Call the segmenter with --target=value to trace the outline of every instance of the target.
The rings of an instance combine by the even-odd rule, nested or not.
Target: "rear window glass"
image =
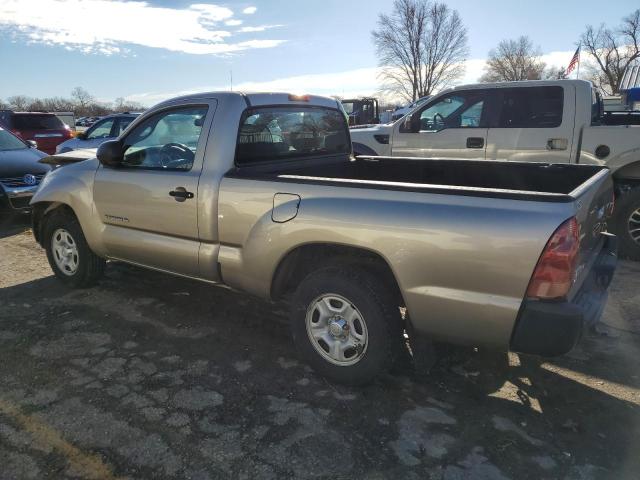
[[[554,128],[561,125],[563,113],[563,88],[558,86],[549,87],[531,87],[500,90],[503,94],[499,122],[499,128]]]
[[[50,115],[28,114],[14,114],[13,119],[13,128],[20,130],[59,130],[64,129],[64,124],[59,118],[52,114]]]
[[[347,124],[344,113],[336,109],[294,106],[296,107],[269,107],[250,109],[245,113],[240,129],[236,154],[236,164],[243,165],[292,158],[341,154],[349,154],[351,150]]]

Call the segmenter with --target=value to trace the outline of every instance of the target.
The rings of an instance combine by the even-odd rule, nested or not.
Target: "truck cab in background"
[[[375,98],[361,98],[357,99],[350,99],[342,100],[341,103],[348,117],[349,126],[366,125],[376,124],[380,123],[380,116],[378,100]]]
[[[616,212],[609,228],[619,235],[621,254],[640,261],[640,126],[632,119],[610,119],[604,112],[602,99],[590,82],[578,80],[550,80],[467,85],[443,91],[406,116],[389,125],[380,125],[353,130],[351,134],[355,155],[387,155],[397,157],[416,157],[591,164],[606,165],[613,173],[616,192]]]

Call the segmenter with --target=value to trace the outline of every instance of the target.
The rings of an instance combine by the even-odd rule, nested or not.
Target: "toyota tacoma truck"
[[[335,381],[356,384],[366,382],[390,367],[409,337],[545,355],[558,355],[571,350],[585,326],[599,320],[616,263],[616,237],[606,232],[606,221],[613,207],[613,183],[608,169],[601,165],[433,160],[385,158],[354,158],[346,116],[337,100],[322,97],[226,92],[181,97],[159,104],[136,119],[118,139],[101,144],[96,157],[65,165],[46,176],[33,200],[33,231],[58,279],[72,287],[90,286],[101,277],[109,259],[237,289],[268,300],[286,300],[292,306],[289,319],[293,338],[301,356],[320,373]]]
[[[640,261],[640,126],[632,115],[605,115],[601,96],[589,82],[578,80],[555,80],[551,81],[529,81],[459,86],[442,92],[394,123],[355,129],[351,132],[355,155],[378,155],[512,161],[606,165],[612,171],[616,196],[616,208],[609,228],[619,236],[621,254]]]

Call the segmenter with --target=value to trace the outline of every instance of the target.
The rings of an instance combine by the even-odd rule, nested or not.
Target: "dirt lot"
[[[416,376],[407,365],[362,390],[331,385],[296,361],[285,323],[286,310],[230,291],[117,264],[110,264],[106,279],[96,288],[75,292],[62,287],[53,277],[42,252],[25,226],[0,225],[0,479],[85,478],[223,478],[494,479],[639,479],[640,474],[640,263],[621,262],[600,332],[589,334],[569,356],[552,360],[496,353],[456,351],[425,378]]]

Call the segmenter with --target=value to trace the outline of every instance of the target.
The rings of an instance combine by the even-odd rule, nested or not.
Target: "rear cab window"
[[[498,94],[500,110],[497,128],[555,128],[561,126],[563,118],[564,90],[561,86],[546,86],[542,87],[525,87],[500,89]]]
[[[248,109],[243,115],[238,136],[235,161],[237,166],[243,166],[281,160],[340,155],[351,155],[350,137],[344,112],[336,108],[309,106],[275,106],[273,107],[259,107]]]
[[[13,128],[17,130],[64,130],[65,127],[62,121],[56,116],[52,114],[14,114],[12,118]]]

